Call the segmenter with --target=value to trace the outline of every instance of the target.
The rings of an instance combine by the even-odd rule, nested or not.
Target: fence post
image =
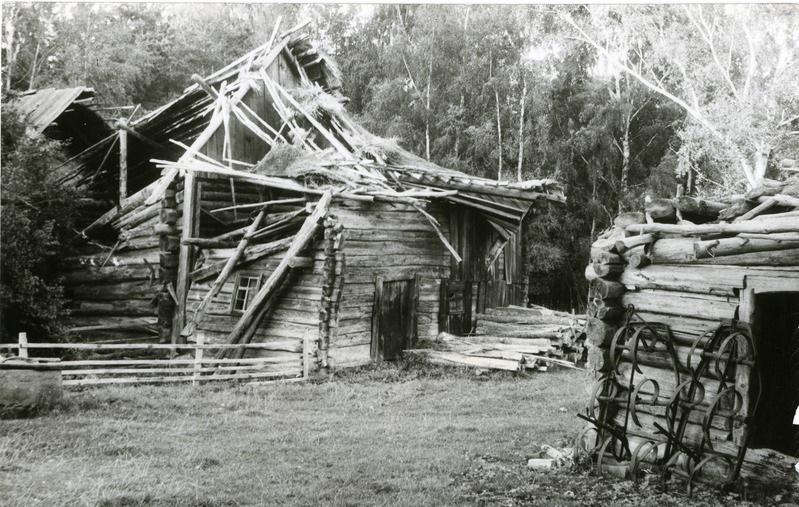
[[[203,347],[204,343],[204,331],[196,331],[196,346],[195,351],[194,370],[192,382],[192,385],[198,385],[200,380],[204,349]]]
[[[309,357],[309,343],[308,332],[306,331],[303,335],[303,344],[302,348],[303,360],[303,379],[308,379],[310,370]]]
[[[27,336],[27,332],[20,332],[18,336],[18,357],[23,358],[28,358],[28,354],[27,343],[28,345]]]

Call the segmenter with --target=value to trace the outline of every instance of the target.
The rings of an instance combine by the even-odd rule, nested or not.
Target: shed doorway
[[[757,293],[755,300],[754,333],[757,339],[761,384],[761,394],[758,406],[754,416],[753,433],[751,437],[751,447],[773,449],[786,454],[799,457],[799,426],[793,426],[794,415],[799,404],[799,292]]]
[[[375,284],[375,298],[372,319],[371,360],[394,360],[399,358],[402,351],[416,345],[417,337],[417,316],[419,277],[417,274],[416,278],[386,281],[381,277],[377,278]]]

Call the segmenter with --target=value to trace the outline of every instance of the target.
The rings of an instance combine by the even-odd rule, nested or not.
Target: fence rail
[[[20,333],[17,344],[0,344],[0,349],[18,351],[19,358],[29,358],[29,352],[35,349],[116,352],[128,350],[132,352],[153,351],[193,351],[193,358],[183,356],[164,359],[101,358],[65,360],[53,358],[30,358],[42,361],[36,368],[61,369],[63,386],[152,383],[190,382],[194,385],[208,381],[237,380],[259,383],[280,380],[305,380],[309,377],[310,366],[308,337],[297,339],[295,343],[253,343],[244,345],[204,343],[204,336],[198,332],[197,343],[177,344],[113,343],[28,343],[26,333]],[[264,356],[238,359],[203,357],[206,350],[242,350],[260,351]]]

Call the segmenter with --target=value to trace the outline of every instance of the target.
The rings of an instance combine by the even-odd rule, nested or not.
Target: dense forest
[[[792,5],[613,6],[593,7],[576,6],[220,4],[3,4],[3,102],[16,92],[47,87],[86,85],[98,90],[98,110],[110,119],[154,109],[179,94],[190,82],[191,74],[207,74],[267,40],[278,18],[286,28],[308,19],[311,36],[338,63],[350,112],[375,134],[396,139],[404,147],[442,166],[497,179],[555,178],[563,184],[569,202],[530,222],[531,302],[561,309],[581,309],[586,293],[582,272],[588,260],[589,245],[619,212],[642,209],[644,196],[673,196],[680,186],[686,195],[710,196],[741,192],[769,177],[780,159],[799,155],[799,58],[799,11]],[[9,197],[6,176],[13,176],[4,134],[3,199]]]

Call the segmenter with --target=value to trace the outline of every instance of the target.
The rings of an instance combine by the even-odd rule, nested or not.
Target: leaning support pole
[[[263,317],[269,308],[272,295],[280,286],[288,273],[290,261],[310,243],[320,226],[320,223],[327,214],[332,197],[332,191],[328,190],[323,194],[314,211],[305,221],[278,265],[254,298],[249,307],[241,317],[229,335],[227,340],[228,344],[246,343],[253,335],[252,329]]]
[[[209,304],[219,291],[237,264],[248,244],[252,236],[259,226],[266,213],[265,209],[262,209],[248,229],[239,243],[237,248],[220,273],[198,308],[196,310],[191,320],[181,332],[181,336],[188,336],[192,334],[201,321]]]

